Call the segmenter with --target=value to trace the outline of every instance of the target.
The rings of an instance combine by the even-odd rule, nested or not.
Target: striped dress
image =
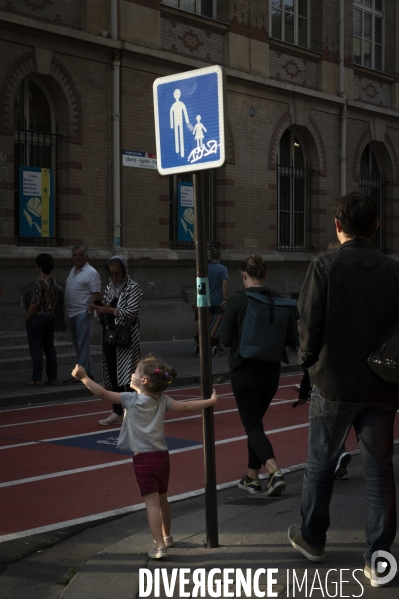
[[[115,325],[129,325],[131,333],[131,343],[129,347],[120,347],[116,348],[117,362],[117,377],[119,386],[130,384],[131,376],[135,370],[140,357],[140,334],[138,317],[140,309],[141,299],[143,294],[139,285],[127,275],[125,283],[119,296],[117,305],[118,313],[115,319]],[[102,359],[104,387],[108,390],[112,388],[111,382],[109,377],[107,364],[103,352]],[[103,303],[109,305],[111,301],[110,294],[111,283],[105,288]],[[96,315],[97,321],[101,323],[104,315]]]

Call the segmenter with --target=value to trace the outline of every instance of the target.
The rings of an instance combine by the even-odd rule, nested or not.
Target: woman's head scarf
[[[111,262],[117,262],[121,265],[124,279],[121,283],[115,283],[113,280],[109,285],[108,296],[108,300],[111,301],[115,298],[118,298],[120,294],[128,276],[128,263],[124,256],[120,255],[116,255],[108,259],[107,268]]]

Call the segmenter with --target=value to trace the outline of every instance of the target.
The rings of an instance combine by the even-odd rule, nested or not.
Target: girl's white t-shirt
[[[163,394],[157,399],[135,392],[121,392],[121,404],[125,411],[123,422],[118,441],[117,447],[123,451],[131,451],[137,453],[168,450],[164,437],[164,418],[165,412],[169,410],[173,400],[172,398]]]

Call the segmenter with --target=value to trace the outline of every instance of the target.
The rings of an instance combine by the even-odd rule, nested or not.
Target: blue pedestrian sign
[[[219,65],[155,79],[153,87],[157,159],[157,167],[160,174],[167,175],[220,167],[225,163],[225,79],[224,70]]]

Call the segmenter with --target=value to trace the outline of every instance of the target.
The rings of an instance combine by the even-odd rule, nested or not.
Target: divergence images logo
[[[387,584],[393,580],[397,572],[397,563],[394,557],[390,553],[380,550],[373,553],[371,560],[371,575],[373,580],[379,585],[383,585]],[[388,572],[385,576],[381,576],[384,572]]]

